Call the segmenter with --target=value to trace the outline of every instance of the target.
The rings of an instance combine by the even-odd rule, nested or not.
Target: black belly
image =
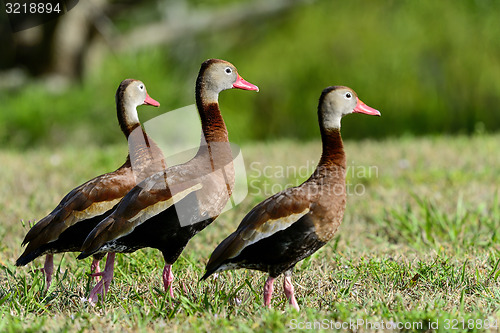
[[[199,213],[197,197],[195,193],[191,193],[182,200],[182,210],[177,209],[173,206],[152,217],[138,226],[129,234],[118,239],[105,244],[104,248],[109,247],[106,251],[113,252],[130,253],[142,248],[154,248],[159,250],[163,253],[166,263],[172,264],[176,261],[191,238],[211,223],[216,217],[209,218],[201,217]],[[200,222],[193,223],[186,223],[194,217]]]
[[[23,266],[40,256],[46,254],[69,252],[79,252],[87,236],[97,225],[100,222],[105,218],[110,215],[114,208],[102,214],[85,220],[80,221],[66,229],[65,231],[61,233],[57,240],[44,245],[19,258],[16,263],[17,266]],[[94,254],[94,258],[101,259],[104,255],[104,253]]]
[[[240,268],[245,268],[254,269],[269,273],[271,277],[276,277],[288,270],[293,268],[297,262],[309,256],[326,244],[326,242],[320,241],[316,235],[314,225],[310,218],[306,215],[287,229],[282,230],[245,248],[238,256],[225,262],[235,264]]]

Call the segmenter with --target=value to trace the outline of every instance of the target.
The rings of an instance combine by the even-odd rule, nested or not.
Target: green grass
[[[67,191],[91,177],[119,166],[127,147],[120,146],[44,149],[26,151],[0,150],[3,167],[0,176],[0,215],[0,332],[61,331],[79,332],[97,330],[128,332],[137,331],[223,331],[262,332],[288,330],[299,324],[328,321],[334,324],[351,321],[420,323],[425,330],[429,324],[438,321],[440,330],[444,332],[447,320],[500,320],[500,248],[497,229],[500,218],[498,175],[500,160],[497,150],[499,135],[477,136],[406,138],[375,141],[346,142],[348,163],[355,172],[348,173],[348,184],[364,188],[363,195],[350,195],[344,221],[335,238],[320,251],[297,265],[293,279],[302,312],[297,313],[287,306],[281,287],[282,279],[277,279],[272,311],[262,308],[262,289],[266,276],[258,272],[242,270],[226,272],[205,282],[198,282],[210,253],[217,244],[232,231],[250,208],[269,194],[263,191],[266,182],[274,189],[302,181],[305,175],[279,175],[280,166],[314,166],[320,153],[319,142],[282,141],[244,145],[242,149],[250,182],[254,181],[248,196],[239,206],[223,215],[190,243],[174,267],[176,300],[170,300],[161,283],[163,260],[159,252],[150,249],[117,256],[115,276],[104,302],[92,307],[82,301],[94,284],[88,276],[90,261],[78,262],[74,253],[55,256],[57,271],[51,289],[45,293],[43,275],[37,270],[42,264],[41,259],[23,268],[14,268],[13,263],[21,251],[20,243],[27,229],[28,220],[37,220],[49,212]],[[265,166],[269,166],[267,175],[260,174]],[[360,172],[371,167],[372,173]]]

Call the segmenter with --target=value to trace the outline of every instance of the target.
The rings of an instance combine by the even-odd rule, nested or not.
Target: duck
[[[125,79],[119,85],[115,95],[116,108],[118,121],[121,129],[129,143],[129,152],[125,162],[117,170],[96,177],[71,190],[49,214],[37,222],[25,235],[22,245],[26,245],[25,250],[16,261],[16,266],[24,266],[40,256],[45,255],[45,262],[42,270],[45,275],[46,289],[50,288],[54,268],[53,257],[54,253],[73,252],[79,251],[87,235],[136,184],[149,175],[166,168],[165,162],[162,151],[156,144],[143,130],[138,118],[137,107],[141,105],[147,105],[159,107],[160,103],[150,97],[143,82],[135,79]],[[100,273],[99,262],[103,256],[95,255],[91,265],[91,272]]]
[[[165,262],[162,277],[164,289],[174,299],[172,284],[174,278],[172,267],[191,238],[213,222],[223,210],[232,193],[235,180],[233,160],[227,129],[220,110],[218,99],[222,91],[234,88],[253,91],[259,91],[258,87],[243,79],[233,64],[220,59],[209,59],[202,63],[196,82],[195,93],[196,104],[201,121],[202,135],[200,145],[195,156],[185,163],[173,166],[146,179],[133,188],[120,202],[111,214],[98,224],[87,236],[78,259],[83,259],[91,255],[108,253],[105,269],[102,273],[102,279],[91,291],[88,300],[94,304],[107,293],[113,277],[115,253],[130,253],[142,248],[155,248],[162,252]]]
[[[317,251],[331,240],[342,222],[346,204],[346,158],[340,131],[341,117],[351,113],[362,113],[370,115],[380,116],[380,112],[362,102],[352,89],[344,86],[331,86],[323,90],[319,99],[318,114],[322,145],[322,154],[316,169],[306,181],[297,187],[288,188],[275,194],[256,205],[242,220],[237,229],[220,243],[211,255],[201,280],[205,280],[212,274],[231,269],[243,268],[261,271],[269,275],[264,286],[264,305],[270,309],[274,280],[284,273],[284,292],[290,305],[298,311],[300,309],[294,294],[294,289],[291,278],[294,267],[297,263]]]

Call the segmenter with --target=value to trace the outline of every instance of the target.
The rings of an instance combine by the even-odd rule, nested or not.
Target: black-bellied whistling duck
[[[148,176],[165,168],[163,154],[159,148],[146,134],[141,128],[137,113],[137,106],[145,104],[156,106],[161,105],[147,94],[145,85],[140,81],[126,78],[119,86],[115,96],[118,120],[121,128],[129,142],[129,154],[124,164],[115,171],[97,177],[77,187],[67,194],[53,211],[33,226],[26,235],[22,244],[27,246],[24,252],[16,261],[16,266],[24,266],[39,256],[46,254],[45,264],[43,270],[46,277],[46,289],[51,285],[53,269],[53,253],[79,251],[87,235],[136,184]],[[99,261],[104,255],[95,255],[90,269],[99,274]]]
[[[183,164],[174,166],[145,180],[129,192],[117,206],[113,213],[101,222],[88,236],[83,246],[79,259],[98,253],[109,252],[102,280],[90,293],[89,302],[96,303],[99,294],[106,293],[113,276],[115,252],[125,253],[148,247],[159,249],[162,253],[166,262],[162,276],[165,289],[174,298],[172,286],[173,276],[171,266],[177,259],[191,238],[208,225],[222,212],[232,192],[234,180],[233,158],[228,139],[228,133],[219,108],[218,97],[221,91],[233,88],[258,91],[258,87],[243,80],[232,64],[222,60],[210,59],[202,63],[196,83],[196,102],[201,120],[203,136],[200,146],[195,157]]]
[[[289,188],[270,197],[256,206],[244,217],[237,230],[220,243],[212,254],[206,268],[206,272],[202,279],[206,279],[213,273],[229,269],[244,268],[259,270],[270,274],[264,286],[264,305],[270,307],[274,281],[280,274],[285,273],[284,284],[284,291],[291,305],[299,310],[291,280],[291,274],[296,263],[317,251],[333,237],[342,220],[346,202],[345,179],[346,160],[340,133],[340,124],[342,116],[354,112],[380,116],[380,112],[362,103],[352,89],[341,86],[333,86],[323,90],[319,100],[318,113],[323,151],[317,168],[307,181],[297,187]]]

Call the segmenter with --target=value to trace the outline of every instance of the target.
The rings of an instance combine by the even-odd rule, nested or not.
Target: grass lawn
[[[297,313],[287,306],[281,287],[282,277],[276,282],[272,310],[263,309],[262,289],[266,276],[260,272],[242,270],[226,272],[198,283],[210,253],[221,240],[234,230],[245,213],[262,199],[286,186],[294,185],[306,179],[319,159],[320,142],[303,143],[291,141],[252,144],[242,147],[249,183],[249,195],[240,205],[226,213],[192,240],[174,267],[176,299],[170,300],[160,283],[164,260],[158,251],[147,249],[128,255],[117,255],[115,278],[104,301],[93,307],[82,301],[94,284],[87,276],[90,269],[90,259],[80,262],[74,253],[55,256],[57,271],[51,289],[45,293],[43,275],[37,269],[43,265],[41,259],[21,269],[13,265],[21,250],[20,244],[31,220],[38,220],[50,211],[70,189],[92,177],[118,167],[126,154],[126,146],[45,148],[29,151],[0,150],[1,169],[0,178],[0,332],[35,331],[193,331],[276,331],[320,325],[324,328],[344,327],[352,331],[370,331],[382,325],[394,324],[410,330],[436,328],[440,331],[480,331],[500,320],[500,245],[498,231],[500,219],[500,156],[498,149],[499,135],[386,139],[382,141],[345,141],[348,163],[348,205],[343,223],[335,238],[319,252],[297,265],[293,279],[301,312]]]

